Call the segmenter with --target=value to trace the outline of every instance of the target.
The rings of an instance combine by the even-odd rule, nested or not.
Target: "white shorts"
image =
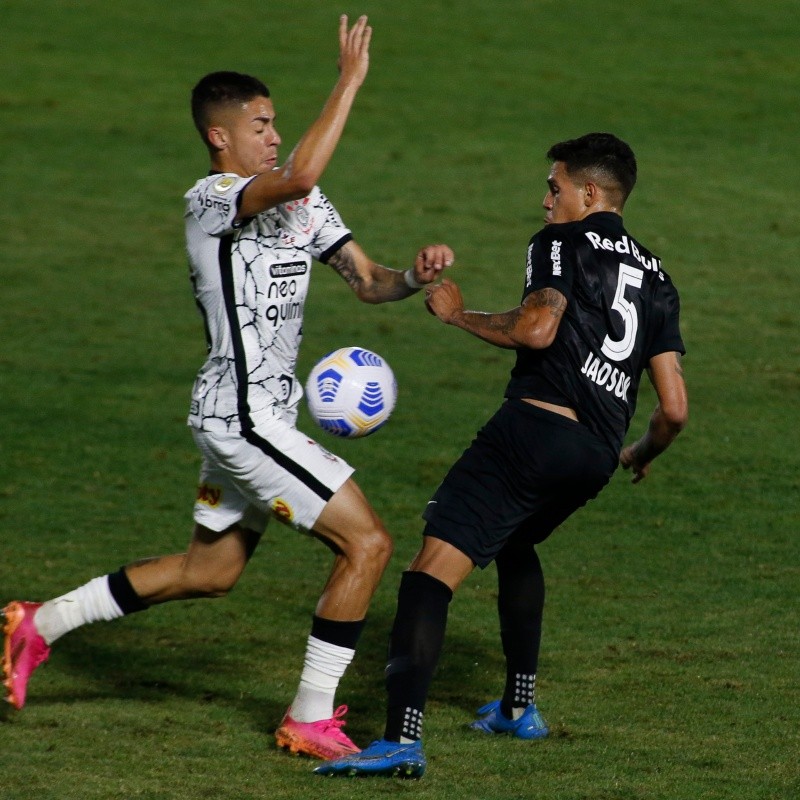
[[[260,423],[250,432],[213,433],[192,428],[194,439],[203,456],[197,497],[194,507],[194,521],[214,531],[221,531],[238,522],[260,533],[265,529],[270,514],[300,531],[309,531],[332,496],[354,472],[354,468],[322,447],[285,420],[277,416]]]

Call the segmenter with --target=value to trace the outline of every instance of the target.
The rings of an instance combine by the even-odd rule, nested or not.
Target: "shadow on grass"
[[[247,629],[241,620],[225,629],[225,615],[199,634],[193,634],[191,618],[171,626],[167,614],[154,624],[126,620],[111,626],[99,625],[77,630],[55,644],[49,663],[42,668],[50,673],[50,684],[43,687],[40,674],[33,675],[28,699],[36,704],[77,703],[111,700],[158,705],[177,699],[232,708],[251,720],[254,730],[271,736],[293,696],[301,668],[306,631],[279,639],[273,633]],[[469,721],[479,705],[497,696],[503,680],[503,661],[496,632],[482,630],[472,636],[460,629],[448,632],[442,657],[429,694],[432,705],[455,709],[454,716]],[[367,741],[382,734],[385,707],[384,670],[391,619],[376,613],[366,629],[355,658],[340,686],[336,702],[349,704],[347,733],[358,741]],[[302,631],[302,620],[298,620],[297,631]]]
[[[54,701],[72,703],[112,700],[125,700],[141,704],[165,704],[176,698],[190,702],[214,704],[236,709],[251,718],[257,731],[272,733],[283,715],[288,701],[270,692],[270,684],[262,677],[269,672],[269,659],[261,656],[260,649],[268,650],[266,644],[244,635],[238,642],[235,630],[227,639],[194,637],[184,628],[171,631],[168,636],[148,630],[135,630],[132,624],[128,630],[95,627],[77,631],[57,643],[45,669],[59,670],[58,684],[41,690],[36,688],[37,674],[32,680],[28,698],[41,705]],[[237,652],[244,654],[239,664],[234,657]],[[303,656],[300,652],[294,660],[300,662]]]

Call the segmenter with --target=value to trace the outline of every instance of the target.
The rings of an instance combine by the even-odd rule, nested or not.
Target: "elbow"
[[[293,176],[286,181],[284,194],[286,201],[299,200],[308,196],[313,189],[316,183],[310,176],[303,176],[295,177]]]
[[[664,421],[674,436],[677,436],[686,426],[688,422],[688,405],[685,401],[671,404],[661,409]]]
[[[319,175],[317,172],[311,169],[300,167],[293,163],[293,159],[291,157],[288,162],[277,171],[283,186],[283,194],[290,200],[295,200],[303,198],[310,194],[318,181]]]
[[[360,302],[372,305],[380,304],[387,301],[388,298],[382,297],[362,285],[354,287],[353,290],[357,298]]]
[[[556,330],[533,330],[528,333],[520,344],[532,350],[539,350],[548,348],[554,341],[556,334]]]
[[[301,171],[291,176],[291,181],[292,189],[295,194],[295,199],[299,199],[305,197],[310,194],[317,182],[319,176],[309,171]]]

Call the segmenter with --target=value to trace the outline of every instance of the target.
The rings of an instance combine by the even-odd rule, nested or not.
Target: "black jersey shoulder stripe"
[[[248,397],[249,382],[246,359],[246,354],[239,324],[235,298],[232,255],[234,235],[229,234],[220,238],[219,257],[222,290],[234,355],[235,372],[237,381],[237,407],[243,438],[256,447],[295,477],[326,502],[333,496],[333,492],[303,467],[295,462],[255,432],[250,412]]]
[[[318,259],[321,263],[326,264],[332,255],[340,249],[348,242],[352,240],[352,234],[348,232],[340,239],[321,254]]]

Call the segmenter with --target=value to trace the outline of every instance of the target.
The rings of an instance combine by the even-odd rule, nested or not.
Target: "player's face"
[[[256,175],[272,170],[277,165],[278,147],[282,142],[275,126],[275,113],[271,99],[263,97],[257,97],[239,107],[228,115],[224,126],[226,134],[225,140],[227,168],[245,177]]]
[[[583,184],[576,184],[567,174],[564,162],[555,161],[552,166],[547,181],[549,188],[542,205],[546,211],[545,218],[545,224],[569,222],[581,219],[585,216],[587,209],[585,202],[585,188]]]

